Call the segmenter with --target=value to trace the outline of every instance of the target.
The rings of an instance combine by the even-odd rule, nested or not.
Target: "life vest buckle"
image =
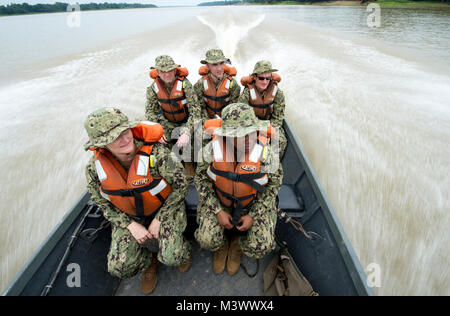
[[[133,196],[134,194],[134,189],[119,189],[121,190],[117,190],[119,191],[121,196],[125,197],[126,196]]]
[[[229,173],[227,178],[232,181],[235,182],[240,182],[241,175],[236,173]]]

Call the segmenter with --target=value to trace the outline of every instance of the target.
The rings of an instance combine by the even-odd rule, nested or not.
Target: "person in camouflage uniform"
[[[224,107],[229,104],[238,102],[241,90],[240,86],[233,76],[230,82],[223,82],[229,78],[225,72],[225,63],[231,61],[223,55],[222,49],[211,49],[206,52],[206,58],[200,62],[208,67],[209,73],[206,75],[214,85],[216,92],[223,83],[229,88],[229,94],[226,98],[222,98],[221,106]],[[207,106],[208,99],[205,95],[205,78],[201,77],[194,86],[194,90],[201,109],[201,117],[203,122],[215,116],[208,115]],[[221,112],[214,113],[221,116]]]
[[[214,251],[213,270],[219,274],[223,272],[226,264],[227,272],[231,275],[237,272],[239,268],[241,251],[250,258],[261,258],[273,250],[275,246],[274,236],[277,214],[277,195],[282,183],[283,172],[279,158],[267,145],[261,156],[261,172],[267,173],[268,181],[263,192],[259,192],[253,200],[242,212],[236,229],[245,235],[240,236],[234,235],[229,242],[224,233],[233,229],[232,216],[237,209],[226,207],[220,201],[214,182],[208,174],[214,155],[213,145],[212,141],[203,150],[203,162],[198,164],[197,173],[194,179],[194,183],[199,195],[199,201],[197,209],[197,218],[198,228],[195,232],[195,237],[202,248]],[[214,136],[225,136],[227,142],[254,134],[259,130],[267,130],[270,122],[257,119],[252,108],[245,104],[236,103],[229,105],[223,109],[223,119],[221,127],[215,130]],[[252,152],[252,145],[246,145],[245,151]]]
[[[140,218],[128,215],[122,211],[103,196],[100,190],[101,184],[96,166],[94,156],[90,159],[86,167],[87,188],[91,196],[92,201],[102,210],[105,218],[111,223],[112,231],[112,240],[107,259],[108,272],[119,278],[129,278],[144,270],[142,278],[142,291],[147,294],[152,292],[156,285],[156,264],[158,260],[166,265],[179,266],[179,270],[182,272],[188,269],[191,261],[190,256],[190,245],[183,235],[187,222],[184,206],[184,200],[187,193],[188,185],[182,165],[167,148],[156,142],[151,153],[155,159],[154,166],[149,168],[152,178],[163,177],[173,190],[160,208],[148,218]],[[98,150],[98,148],[107,148],[127,172],[136,154],[136,149],[143,145],[143,141],[134,139],[130,129],[135,127],[139,122],[130,122],[126,116],[117,108],[102,108],[90,114],[85,121],[84,126],[90,139],[84,149]],[[118,152],[116,143],[125,137],[129,137],[127,133],[131,133],[130,144],[132,150],[128,153]],[[143,245],[151,240],[156,240],[159,247],[157,258]],[[150,226],[146,228],[150,221]]]
[[[264,117],[257,116],[261,119],[269,120],[272,126],[277,129],[278,141],[280,153],[280,158],[282,158],[285,152],[287,145],[287,140],[284,129],[282,127],[285,114],[285,108],[286,106],[284,93],[276,85],[276,93],[273,100],[272,109],[273,109],[272,113],[268,112],[265,113]],[[256,62],[253,72],[249,77],[252,85],[256,88],[253,97],[257,95],[265,99],[267,98],[267,94],[273,78],[271,74],[279,70],[272,68],[271,62],[266,60]],[[259,109],[252,104],[252,92],[248,85],[246,85],[239,99],[240,102],[253,106],[255,110],[255,114]]]
[[[188,79],[184,77],[182,90],[186,101],[185,106],[188,111],[188,119],[184,122],[170,122],[165,116],[161,114],[161,107],[158,101],[156,82],[147,88],[146,96],[145,115],[147,120],[154,122],[158,122],[163,126],[165,135],[164,136],[166,141],[171,142],[172,139],[178,139],[176,144],[177,144],[179,148],[184,147],[189,143],[190,137],[193,133],[195,121],[200,119],[200,108],[192,85]],[[155,58],[155,66],[150,68],[157,70],[159,76],[162,80],[169,96],[176,81],[176,69],[181,65],[176,64],[170,56],[164,55]],[[178,127],[180,128],[179,132],[172,136],[172,132]]]

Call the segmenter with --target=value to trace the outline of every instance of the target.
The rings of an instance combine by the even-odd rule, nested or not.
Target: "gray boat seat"
[[[301,199],[300,195],[296,194],[295,190],[293,185],[283,184],[280,189],[280,190],[278,194],[279,203],[278,205],[281,210],[289,212],[299,212],[303,210],[302,202]]]

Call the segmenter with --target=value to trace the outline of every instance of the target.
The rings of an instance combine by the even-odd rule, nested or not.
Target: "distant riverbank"
[[[399,0],[380,0],[376,1],[369,1],[371,2],[380,4],[381,7],[417,7],[415,8],[422,7],[450,7],[450,1],[445,2],[437,1],[419,1]]]
[[[400,0],[386,0],[370,1],[362,3],[360,0],[324,1],[315,1],[311,2],[303,1],[272,1],[271,3],[264,1],[222,1],[201,3],[197,6],[233,5],[305,5],[328,6],[366,6],[370,3],[376,3],[383,7],[412,7],[416,8],[425,7],[445,7],[450,8],[450,0],[438,1],[422,1]],[[30,5],[26,3],[18,4],[0,5],[0,16],[22,15],[35,14],[56,13],[67,12],[69,4],[65,3],[57,2],[54,4],[42,4]],[[157,8],[157,6],[152,4],[142,4],[136,3],[132,4],[124,3],[91,3],[87,4],[79,4],[80,11],[130,9],[145,8]]]
[[[18,4],[0,5],[0,16],[22,15],[31,14],[56,13],[67,12],[73,11],[75,8],[84,11],[110,10],[125,9],[148,8],[156,8],[156,5],[148,4],[141,4],[137,3],[133,4],[123,3],[98,3],[80,4],[77,8],[73,4],[70,8],[70,4],[58,2],[54,4],[41,4],[31,5],[26,3]]]
[[[450,7],[450,1],[445,2],[437,1],[421,1],[399,0],[386,0],[370,1],[362,3],[361,1],[357,0],[345,0],[341,1],[322,1],[318,2],[296,1],[280,1],[269,3],[266,1],[254,2],[250,2],[244,1],[243,5],[307,5],[330,6],[366,6],[370,3],[376,3],[383,7],[444,7]]]

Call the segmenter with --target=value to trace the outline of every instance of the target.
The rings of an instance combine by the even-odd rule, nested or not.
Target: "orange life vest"
[[[141,217],[150,215],[158,210],[164,203],[172,191],[170,184],[165,181],[163,177],[153,178],[150,172],[150,162],[153,145],[163,136],[163,130],[160,124],[148,122],[142,122],[132,129],[134,138],[145,142],[139,147],[128,171],[128,173],[112,154],[108,150],[101,148],[90,148],[94,150],[95,164],[98,177],[101,182],[100,192],[102,196],[122,211],[127,214]]]
[[[255,114],[259,119],[266,120],[270,119],[273,112],[273,107],[274,101],[278,88],[277,84],[281,81],[281,77],[278,74],[272,73],[272,78],[265,92],[264,96],[257,90],[254,84],[254,76],[248,76],[241,78],[241,83],[249,88],[250,92],[249,105],[253,107]]]
[[[214,183],[216,194],[223,205],[241,210],[249,205],[254,199],[258,192],[263,193],[268,182],[268,177],[267,173],[261,173],[261,158],[264,148],[267,144],[269,139],[269,133],[264,131],[258,131],[257,142],[250,151],[245,153],[244,157],[240,158],[241,161],[235,161],[234,154],[234,144],[228,144],[219,136],[213,136],[213,148],[214,156],[213,161],[207,169],[207,173],[209,177]],[[205,126],[209,124],[205,123]]]
[[[224,70],[225,74],[216,91],[215,85],[211,78],[209,74],[209,68],[206,66],[201,66],[199,69],[199,74],[203,76],[203,82],[204,90],[203,94],[206,105],[206,108],[209,118],[213,118],[216,114],[220,116],[223,108],[229,104],[230,100],[230,89],[232,88],[233,76],[237,74],[236,68],[225,65]]]
[[[168,92],[164,84],[163,80],[159,77],[156,69],[152,69],[150,72],[150,77],[154,79],[154,89],[157,95],[158,102],[165,118],[171,122],[181,123],[187,121],[189,113],[186,105],[187,101],[183,91],[184,81],[188,74],[188,70],[186,68],[178,67],[176,69],[176,76],[174,84],[170,94]]]

